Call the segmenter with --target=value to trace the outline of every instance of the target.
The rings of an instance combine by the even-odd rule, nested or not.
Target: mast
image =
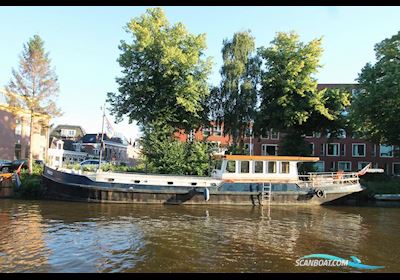
[[[100,147],[99,164],[98,171],[101,171],[102,155],[103,148],[104,136],[104,127],[105,111],[105,104],[104,102],[103,110],[102,123],[102,127]]]

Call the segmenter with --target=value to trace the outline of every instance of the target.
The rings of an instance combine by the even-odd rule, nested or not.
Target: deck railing
[[[312,172],[306,175],[299,175],[299,180],[298,185],[303,188],[316,187],[323,187],[331,185],[335,185],[339,184],[341,185],[356,184],[359,182],[359,175],[355,172]]]

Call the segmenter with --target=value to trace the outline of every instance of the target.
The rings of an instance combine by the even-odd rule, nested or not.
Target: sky
[[[123,28],[130,20],[143,14],[148,7],[141,6],[95,7],[61,7],[2,7],[0,9],[0,89],[10,81],[12,68],[17,68],[23,45],[35,34],[40,35],[45,42],[44,48],[50,53],[51,64],[59,77],[60,91],[56,102],[63,112],[63,116],[52,119],[54,125],[62,124],[81,125],[87,133],[101,132],[102,116],[101,107],[105,101],[107,92],[117,92],[118,85],[114,79],[122,74],[117,59],[121,53],[118,47],[122,39],[131,43],[131,37]],[[306,42],[322,37],[323,54],[321,58],[322,67],[316,76],[319,83],[354,83],[361,69],[366,63],[375,61],[374,45],[400,31],[400,7],[343,7],[315,6],[293,7],[263,6],[251,7],[237,6],[190,7],[168,6],[163,8],[170,23],[182,22],[191,33],[196,34],[206,33],[207,49],[204,55],[213,57],[213,71],[209,78],[210,85],[218,85],[220,80],[219,70],[222,64],[221,49],[223,40],[232,37],[235,32],[249,30],[255,38],[256,47],[268,46],[278,32],[294,31],[298,33],[301,41]],[[138,138],[139,130],[135,124],[130,124],[126,118],[123,122],[113,125],[115,131],[133,139]],[[112,123],[115,119],[107,113],[108,117]]]

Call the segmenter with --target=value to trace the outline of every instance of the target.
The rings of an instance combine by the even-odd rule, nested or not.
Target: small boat
[[[384,201],[400,201],[400,194],[378,194],[374,195],[375,200]]]
[[[12,197],[14,193],[13,190],[13,181],[14,173],[3,173],[1,174],[0,175],[0,198],[7,198]]]
[[[45,197],[52,199],[93,202],[128,203],[194,204],[272,205],[277,204],[285,205],[294,204],[311,204],[318,205],[330,202],[356,192],[363,190],[359,182],[358,173],[344,172],[298,174],[298,163],[319,161],[319,157],[265,156],[225,155],[217,163],[217,167],[213,171],[211,177],[168,175],[155,175],[134,173],[86,172],[45,166],[42,179],[46,189]]]

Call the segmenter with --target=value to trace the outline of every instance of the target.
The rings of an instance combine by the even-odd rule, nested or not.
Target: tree
[[[214,88],[212,95],[217,106],[213,108],[215,112],[219,112],[216,117],[224,122],[224,134],[231,134],[234,146],[238,145],[243,148],[243,140],[250,123],[255,117],[257,98],[257,85],[259,81],[260,66],[261,62],[255,52],[255,42],[249,31],[235,33],[231,40],[226,39],[223,42],[222,54],[223,58],[223,65],[221,71],[222,78],[221,85],[219,89]]]
[[[170,25],[162,9],[158,8],[147,9],[146,13],[137,18],[133,19],[127,24],[126,31],[133,36],[132,44],[122,41],[119,47],[122,52],[118,60],[122,69],[123,76],[116,79],[119,86],[117,93],[108,93],[108,101],[111,105],[111,113],[116,116],[117,121],[122,120],[123,116],[128,116],[130,122],[136,120],[140,126],[146,126],[155,122],[162,123],[171,127],[175,130],[183,129],[187,131],[199,127],[205,118],[202,103],[209,93],[207,79],[211,69],[211,60],[203,58],[206,47],[205,35],[201,34],[196,36],[189,33],[182,23]]]
[[[148,170],[152,173],[170,174],[191,175],[198,175],[202,176],[207,174],[208,172],[210,158],[207,144],[204,142],[198,142],[194,141],[193,143],[181,142],[174,137],[171,129],[169,126],[153,124],[145,127],[143,133],[144,136],[141,142],[146,163],[148,164]]]
[[[44,42],[38,35],[34,35],[23,47],[23,51],[20,57],[19,71],[12,69],[12,77],[9,83],[5,88],[5,93],[7,101],[10,106],[16,107],[30,112],[30,138],[29,161],[29,172],[32,172],[33,155],[32,150],[34,124],[36,116],[41,115],[57,116],[61,115],[61,111],[57,108],[54,100],[57,96],[59,90],[58,79],[54,71],[50,66],[49,52],[45,53]]]
[[[359,84],[359,92],[353,96],[353,99],[350,114],[354,130],[368,140],[377,143],[382,143],[394,145],[400,145],[400,128],[398,124],[398,119],[400,112],[400,32],[390,37],[375,45],[376,60],[375,64],[368,63],[364,66],[359,75],[357,80]]]
[[[261,134],[263,129],[273,128],[287,133],[287,138],[295,138],[298,143],[304,134],[316,131],[326,134],[329,130],[334,131],[345,123],[343,112],[349,104],[349,93],[340,89],[330,90],[317,90],[317,81],[314,77],[320,67],[319,60],[323,50],[321,46],[321,39],[316,39],[306,44],[299,41],[299,37],[295,32],[285,33],[279,32],[268,48],[261,47],[258,51],[265,63],[265,70],[261,73],[260,108],[255,121],[255,129],[257,134]],[[301,144],[297,153],[302,153]]]

